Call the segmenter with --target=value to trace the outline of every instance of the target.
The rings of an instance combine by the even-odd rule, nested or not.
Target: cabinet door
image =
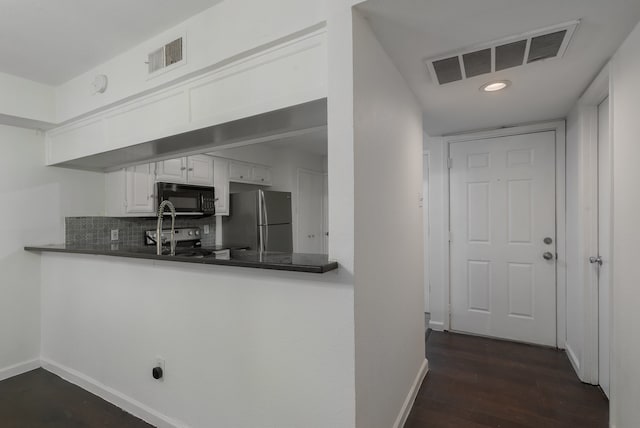
[[[252,166],[252,180],[257,184],[267,185],[271,185],[271,172],[270,168],[261,166]]]
[[[234,181],[247,182],[251,181],[252,169],[251,165],[249,164],[233,161],[229,161],[229,180]]]
[[[209,186],[214,186],[213,163],[212,157],[205,155],[197,155],[195,156],[191,156],[187,158],[187,182],[191,184]]]
[[[125,175],[125,187],[126,213],[146,213],[153,214],[155,211],[154,181],[153,164],[145,164],[132,167],[126,168]]]
[[[229,161],[221,158],[213,158],[214,165],[213,169],[214,173],[214,182],[216,201],[215,203],[216,215],[229,215]]]
[[[156,163],[157,172],[156,176],[156,180],[160,182],[181,183],[187,183],[187,172],[186,157],[181,158],[172,159],[161,161]]]

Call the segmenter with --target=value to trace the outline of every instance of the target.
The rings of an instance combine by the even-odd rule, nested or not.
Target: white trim
[[[328,211],[325,206],[325,197],[324,197],[328,190],[326,187],[327,183],[328,173],[305,168],[298,167],[296,170],[296,186],[295,203],[293,209],[295,213],[295,218],[296,222],[295,227],[295,244],[294,248],[299,248],[300,244],[300,217],[299,208],[300,182],[300,174],[303,173],[311,175],[319,176],[323,178],[322,213],[321,237],[322,241],[322,249],[324,253],[328,253],[326,234],[328,231],[328,220],[325,214]]]
[[[565,348],[568,358],[574,369],[576,373],[580,373],[580,362],[574,351],[573,351],[568,343],[567,343]]]
[[[559,121],[547,122],[507,128],[464,134],[443,137],[444,144],[443,187],[443,205],[445,230],[450,230],[450,216],[449,207],[450,201],[449,170],[447,164],[452,143],[465,142],[550,131],[555,131],[556,151],[556,228],[557,246],[556,250],[558,255],[556,266],[556,314],[557,318],[556,329],[556,346],[560,349],[564,349],[566,341],[566,281],[567,277],[566,260],[566,197],[565,192],[566,170],[566,132],[564,119]],[[444,321],[446,330],[451,329],[450,295],[450,247],[449,242],[443,242],[443,250],[444,286],[443,294],[446,300],[444,310]]]
[[[48,359],[43,358],[40,362],[43,368],[59,376],[65,380],[78,386],[93,394],[102,398],[118,407],[158,428],[190,428],[186,424],[173,419],[106,385],[80,372]]]
[[[0,369],[0,381],[2,381],[36,369],[40,367],[40,361],[41,360],[37,359],[32,360],[16,364]]]
[[[444,331],[445,329],[444,324],[446,323],[442,322],[439,322],[430,320],[429,323],[429,328],[430,328],[435,331]]]
[[[403,428],[411,411],[419,390],[428,371],[428,362],[425,358],[411,388],[404,402],[400,412],[395,421],[393,428]]]
[[[584,275],[583,326],[583,351],[581,364],[576,371],[583,382],[598,384],[599,374],[599,308],[598,271],[587,261],[588,257],[598,253],[598,230],[599,226],[598,211],[598,106],[610,93],[609,65],[606,65],[578,101],[580,130],[579,137],[581,146],[583,150],[580,165],[582,171],[580,175],[580,212],[584,216],[581,233],[583,237],[578,268]],[[610,150],[614,139],[610,137]],[[610,107],[610,123],[613,110]],[[610,125],[610,134],[614,129]],[[610,282],[612,288],[614,283]]]

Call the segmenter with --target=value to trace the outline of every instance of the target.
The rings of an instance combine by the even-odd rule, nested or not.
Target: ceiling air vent
[[[446,55],[425,60],[428,69],[434,81],[441,85],[532,63],[538,61],[554,58],[559,58],[563,56],[579,21],[572,22],[550,27],[516,36],[505,38]]]
[[[184,61],[183,51],[183,42],[184,38],[180,37],[155,50],[148,55],[148,72],[150,75],[156,73],[161,70],[173,65],[178,64]]]

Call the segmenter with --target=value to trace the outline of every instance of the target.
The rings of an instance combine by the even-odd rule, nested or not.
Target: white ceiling
[[[423,108],[426,132],[433,136],[459,132],[491,128],[566,117],[575,102],[640,19],[640,0],[416,0],[370,0],[358,8],[370,23],[378,39],[417,96]],[[434,84],[425,68],[424,59],[460,50],[468,47],[570,21],[578,19],[582,20],[563,58],[540,62],[441,86]],[[479,86],[494,79],[510,79],[514,84],[505,91],[491,94],[479,92]]]
[[[10,0],[0,0],[0,72],[11,74],[42,83],[54,85],[63,83],[121,53],[151,37],[220,2],[220,0]]]

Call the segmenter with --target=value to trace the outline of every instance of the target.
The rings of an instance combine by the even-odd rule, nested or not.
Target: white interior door
[[[598,107],[599,134],[598,139],[598,251],[601,263],[594,264],[598,270],[599,318],[598,334],[599,338],[599,384],[609,398],[610,382],[610,343],[609,339],[610,329],[610,283],[611,273],[610,269],[611,225],[611,181],[609,127],[609,99],[607,98]]]
[[[325,240],[324,231],[324,184],[325,178],[324,174],[303,170],[298,170],[297,218],[297,245],[296,252],[314,254],[319,254],[324,253],[324,244]]]
[[[451,266],[450,283],[451,327],[454,330],[556,347],[556,286],[555,143],[555,131],[537,133],[450,144],[450,190]]]

